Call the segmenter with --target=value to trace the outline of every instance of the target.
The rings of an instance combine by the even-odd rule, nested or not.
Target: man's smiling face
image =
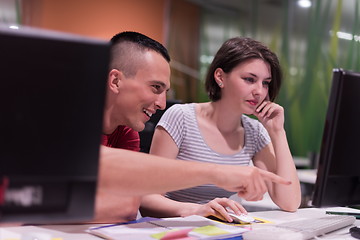
[[[154,51],[150,50],[143,53],[143,57],[136,73],[134,76],[128,77],[123,76],[119,84],[119,90],[120,92],[116,100],[116,105],[117,109],[114,113],[118,114],[111,119],[119,119],[120,122],[116,125],[125,125],[130,127],[136,131],[141,131],[145,128],[145,123],[150,119],[151,115],[155,113],[157,109],[165,109],[166,105],[166,93],[170,87],[170,67],[168,62],[164,59],[162,55]]]

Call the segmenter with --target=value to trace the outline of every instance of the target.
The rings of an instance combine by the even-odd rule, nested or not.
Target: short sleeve
[[[184,129],[185,126],[184,121],[184,113],[182,109],[182,104],[175,104],[165,111],[165,112],[162,116],[157,125],[162,127],[167,131],[174,141],[179,148],[183,139],[185,130]]]
[[[271,142],[270,136],[269,135],[267,131],[263,125],[258,121],[258,143],[256,145],[256,152],[258,152],[267,145]]]
[[[246,130],[246,134],[248,145],[252,150],[253,148],[253,154],[257,153],[258,152],[267,145],[271,142],[270,136],[264,126],[256,119],[251,118],[247,116],[243,115],[242,117],[242,121]]]

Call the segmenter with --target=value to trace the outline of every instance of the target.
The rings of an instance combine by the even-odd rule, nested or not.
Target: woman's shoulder
[[[246,115],[242,115],[242,122],[244,127],[258,128],[261,125],[263,125],[256,119]]]
[[[169,111],[169,113],[171,112],[176,113],[174,112],[186,114],[192,113],[195,107],[195,103],[178,103],[180,104],[175,104],[170,107],[166,112]]]

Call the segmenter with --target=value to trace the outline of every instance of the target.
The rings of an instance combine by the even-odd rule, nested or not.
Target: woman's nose
[[[253,85],[253,94],[255,95],[259,95],[265,90],[262,84],[257,83]]]

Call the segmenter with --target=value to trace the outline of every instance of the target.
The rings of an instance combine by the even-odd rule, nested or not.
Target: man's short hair
[[[166,48],[162,44],[155,40],[140,33],[136,32],[129,31],[125,31],[117,34],[111,38],[111,50],[110,69],[117,69],[123,72],[127,77],[135,75],[141,62],[141,54],[147,51],[154,51],[162,55],[167,62],[170,62],[170,57]]]

